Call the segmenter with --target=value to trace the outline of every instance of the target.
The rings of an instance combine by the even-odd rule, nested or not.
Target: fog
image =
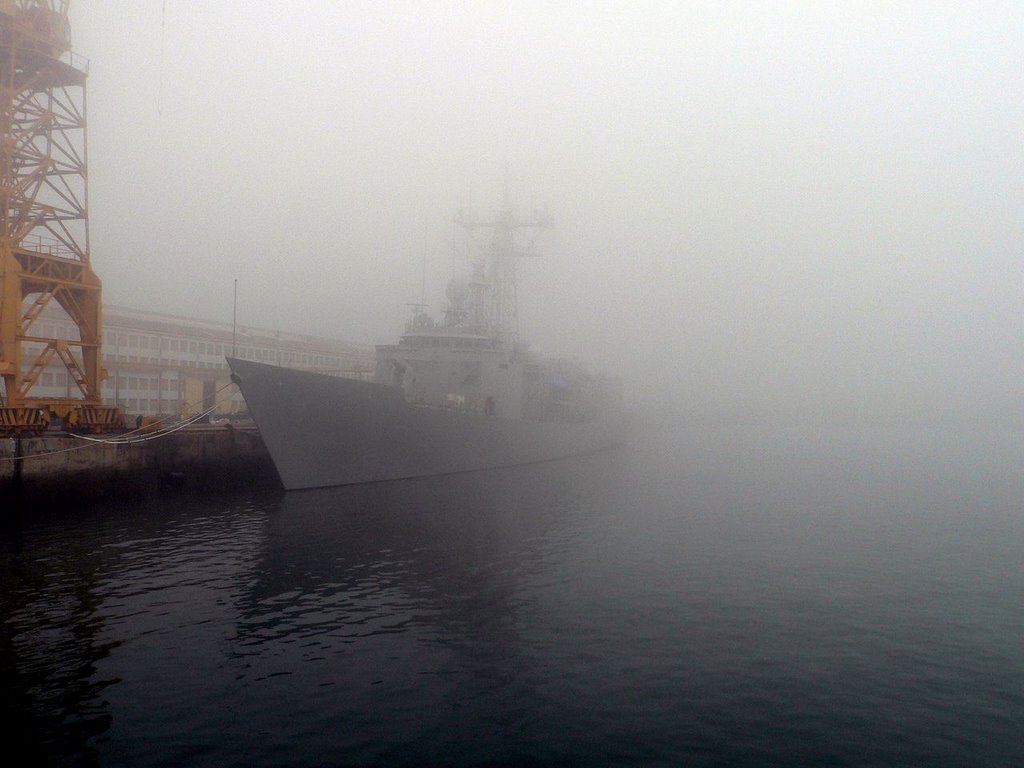
[[[545,208],[556,225],[536,241],[539,257],[521,262],[519,295],[522,335],[545,353],[574,356],[622,376],[628,392],[646,407],[687,414],[1024,424],[1024,6],[866,3],[435,3],[74,0],[71,11],[73,49],[89,58],[90,249],[108,303],[230,321],[233,280],[238,279],[238,322],[372,343],[391,342],[420,295],[438,312],[450,270],[455,211],[493,212],[505,181],[520,212]]]

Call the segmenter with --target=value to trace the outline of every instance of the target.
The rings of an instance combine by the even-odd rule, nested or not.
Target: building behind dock
[[[106,374],[102,384],[103,405],[122,407],[131,419],[140,416],[193,416],[214,406],[214,415],[240,414],[245,412],[244,400],[231,381],[225,358],[233,354],[239,358],[352,378],[373,378],[374,347],[335,339],[199,319],[108,305],[104,307],[104,328],[101,361]],[[76,387],[63,365],[53,364],[44,371],[36,388],[41,396],[69,397]],[[60,309],[47,309],[38,320],[47,335],[62,338],[73,338],[78,329]]]

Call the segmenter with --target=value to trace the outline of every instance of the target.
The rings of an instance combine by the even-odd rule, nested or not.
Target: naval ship
[[[397,344],[378,346],[372,382],[230,358],[228,363],[286,490],[345,485],[480,470],[555,460],[614,447],[623,441],[621,386],[615,378],[593,374],[574,361],[541,357],[519,340],[515,265],[527,253],[518,246],[525,232],[537,233],[550,225],[546,216],[519,218],[506,199],[493,220],[475,220],[461,214],[455,220],[467,243],[484,242],[470,253],[466,273],[447,284],[447,307],[437,320],[427,313],[423,304],[417,304]]]

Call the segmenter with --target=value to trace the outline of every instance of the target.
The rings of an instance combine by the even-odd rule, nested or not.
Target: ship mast
[[[488,231],[492,234],[485,266],[487,275],[490,303],[486,332],[510,346],[518,343],[517,262],[522,258],[536,255],[531,244],[527,250],[517,249],[516,237],[518,233],[526,231],[538,232],[551,227],[550,219],[544,214],[536,213],[529,219],[519,218],[509,200],[507,182],[503,191],[502,203],[495,218],[491,220],[472,219],[461,211],[456,217],[456,224],[471,235],[478,231]]]

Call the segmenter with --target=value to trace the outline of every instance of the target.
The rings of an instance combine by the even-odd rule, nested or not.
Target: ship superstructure
[[[401,389],[407,401],[418,406],[462,409],[483,414],[538,421],[585,419],[586,411],[606,407],[617,391],[612,381],[587,374],[579,365],[566,360],[542,359],[518,338],[517,261],[534,254],[532,246],[520,248],[518,236],[526,231],[535,234],[550,226],[548,217],[539,213],[527,219],[519,218],[506,199],[495,218],[486,221],[459,214],[456,225],[475,247],[467,273],[453,278],[446,289],[447,306],[441,319],[436,320],[418,303],[397,344],[377,346],[375,382]],[[482,245],[477,239],[482,232],[488,236]]]

